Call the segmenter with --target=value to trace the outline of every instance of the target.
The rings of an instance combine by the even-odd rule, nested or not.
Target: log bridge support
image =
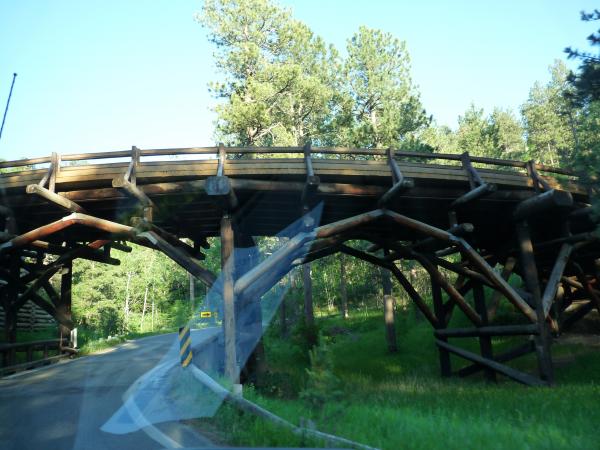
[[[391,281],[395,279],[432,327],[442,376],[468,376],[482,372],[489,382],[503,376],[527,385],[549,385],[553,383],[551,348],[553,337],[570,328],[593,309],[600,309],[600,255],[598,223],[583,192],[576,187],[566,188],[539,172],[573,174],[531,162],[507,161],[461,155],[443,155],[364,149],[313,149],[309,143],[301,148],[213,148],[146,150],[59,156],[1,163],[0,168],[50,164],[47,169],[23,176],[23,183],[9,188],[0,208],[0,302],[5,312],[5,341],[16,342],[16,313],[28,299],[56,318],[64,338],[73,326],[71,314],[72,263],[77,257],[118,265],[110,249],[130,251],[127,241],[159,250],[209,287],[221,300],[225,375],[233,381],[254,381],[264,366],[260,299],[290,270],[302,264],[305,284],[305,315],[309,324],[313,319],[309,263],[339,252],[382,268],[387,341],[390,352],[396,349]],[[141,157],[180,154],[217,154],[216,173],[166,175],[166,182],[156,182],[157,174]],[[240,168],[247,162],[227,156],[260,153],[300,153],[302,170],[294,166],[289,179],[267,173],[248,178]],[[385,171],[375,184],[365,184],[371,175],[338,175],[331,171],[332,163],[315,155],[350,154],[385,157]],[[277,251],[259,263],[253,236],[274,235],[284,227],[269,227],[267,222],[285,223],[276,216],[286,214],[303,224]],[[88,175],[105,169],[81,166],[82,180],[72,178],[75,168],[61,168],[61,161],[130,157],[130,161],[95,186]],[[396,263],[408,259],[421,265],[431,280],[432,300],[419,293]],[[201,248],[207,248],[210,235],[221,239],[221,277],[203,267]],[[461,163],[459,169],[398,162],[397,157],[447,160]],[[536,353],[537,373],[527,373],[510,366],[510,362],[529,353]],[[450,192],[427,183],[428,171],[452,172]],[[512,348],[495,350],[495,336],[510,337]],[[475,163],[511,167],[511,173],[475,168]],[[462,313],[472,325],[460,328],[452,327],[452,317]],[[119,211],[123,198],[135,201],[134,213]],[[478,352],[462,347],[459,342],[477,338]],[[319,203],[325,206],[320,219],[308,213]],[[354,245],[357,239],[371,243],[365,252]],[[5,353],[5,363],[15,362],[10,345]],[[491,213],[502,223],[497,228],[485,217]],[[503,177],[522,187],[508,189]],[[253,211],[262,204],[274,205],[260,210],[264,217]],[[37,215],[20,203],[42,209]],[[15,175],[0,175],[0,184]],[[70,214],[56,220],[61,209]],[[343,172],[353,162],[341,162]],[[246,360],[248,341],[252,350]],[[196,212],[186,216],[188,206]],[[247,167],[258,167],[256,159]],[[41,180],[32,184],[38,172]],[[514,169],[526,172],[515,176]]]

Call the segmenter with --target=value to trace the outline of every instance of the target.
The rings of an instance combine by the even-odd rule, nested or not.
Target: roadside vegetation
[[[300,346],[289,339],[282,339],[272,328],[265,337],[269,369],[268,381],[261,386],[244,390],[244,397],[296,424],[313,424],[316,429],[338,435],[368,445],[385,449],[412,448],[444,448],[453,449],[476,448],[505,449],[536,448],[596,448],[600,435],[597,425],[600,415],[597,405],[600,400],[600,342],[590,345],[557,342],[553,348],[556,359],[556,386],[552,388],[529,388],[503,378],[496,384],[489,384],[481,377],[441,379],[439,373],[438,356],[429,324],[416,320],[408,310],[397,316],[398,353],[389,353],[386,347],[382,313],[370,312],[367,318],[360,312],[352,313],[346,321],[336,315],[317,319],[324,353],[316,365],[309,360]],[[251,445],[314,445],[318,443],[295,436],[260,419],[223,406],[214,418],[194,421],[199,428],[224,443]],[[530,355],[517,360],[521,368],[535,370],[535,357]],[[452,363],[458,368],[466,363],[453,358]]]

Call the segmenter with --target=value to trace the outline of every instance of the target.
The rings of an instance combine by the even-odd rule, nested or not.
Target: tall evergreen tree
[[[347,48],[348,57],[345,64],[345,74],[347,78],[347,90],[351,103],[351,120],[346,139],[349,144],[362,147],[376,147],[399,146],[415,132],[428,124],[428,120],[420,100],[419,95],[410,75],[410,60],[405,42],[394,38],[391,34],[361,26],[357,33],[348,41]]]
[[[329,47],[304,24],[292,18],[291,13],[268,0],[207,0],[197,19],[210,31],[210,38],[217,48],[215,55],[217,67],[224,73],[224,82],[211,84],[210,89],[217,98],[224,100],[215,108],[218,114],[217,129],[218,137],[231,144],[250,145],[302,145],[308,138],[318,141],[325,129],[336,97],[336,84],[339,71],[338,56],[333,47]]]
[[[459,127],[456,134],[457,148],[460,152],[468,152],[474,156],[489,156],[493,155],[493,143],[489,131],[489,124],[487,119],[484,115],[484,110],[477,108],[472,103],[465,113],[458,118]]]
[[[558,60],[550,67],[551,79],[545,86],[537,82],[530,91],[529,98],[521,107],[527,139],[528,156],[540,162],[556,165],[562,162],[566,164],[573,153],[575,145],[575,130],[577,118],[577,112],[565,96],[572,89],[568,81],[569,72],[564,62]]]

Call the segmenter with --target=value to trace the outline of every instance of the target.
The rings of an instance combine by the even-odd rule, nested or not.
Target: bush
[[[301,391],[300,397],[306,400],[314,410],[322,410],[325,404],[329,402],[335,402],[341,399],[343,395],[341,380],[334,374],[334,366],[332,357],[328,346],[323,336],[319,336],[319,345],[315,346],[309,351],[310,367],[306,371],[308,378],[306,388]]]

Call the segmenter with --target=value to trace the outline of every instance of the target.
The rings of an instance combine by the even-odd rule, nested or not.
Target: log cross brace
[[[448,209],[452,212],[494,192],[497,190],[497,186],[494,184],[485,183],[482,179],[477,171],[473,166],[468,152],[464,152],[461,156],[462,167],[469,179],[470,191],[453,201]],[[451,216],[450,220],[451,224],[455,224],[455,219]]]
[[[550,186],[539,174],[535,166],[535,162],[533,160],[529,160],[526,164],[526,168],[528,175],[532,180],[534,189],[538,193],[547,191],[552,190]]]
[[[393,184],[391,188],[382,195],[378,202],[378,207],[383,208],[387,207],[397,196],[408,189],[414,187],[414,181],[410,179],[405,179],[394,157],[394,153],[392,148],[387,148],[387,160],[391,171]]]
[[[57,153],[53,152],[48,170],[40,182],[36,184],[31,184],[26,187],[26,194],[35,194],[56,205],[68,211],[79,213],[86,213],[85,209],[76,203],[55,192],[56,188],[56,182],[57,176],[60,170],[60,164],[61,158]]]
[[[112,181],[113,188],[117,188],[122,190],[128,195],[138,200],[142,206],[144,211],[144,216],[147,220],[152,221],[153,213],[158,210],[156,205],[137,185],[137,176],[136,171],[140,164],[140,149],[133,145],[131,152],[131,161],[125,173],[121,176],[115,177]]]
[[[313,200],[318,189],[320,182],[319,177],[315,175],[314,169],[312,164],[311,151],[311,143],[307,142],[303,148],[304,158],[306,173],[306,181],[303,188],[301,198],[301,204],[303,209],[303,213],[306,213],[310,207],[310,204]]]

